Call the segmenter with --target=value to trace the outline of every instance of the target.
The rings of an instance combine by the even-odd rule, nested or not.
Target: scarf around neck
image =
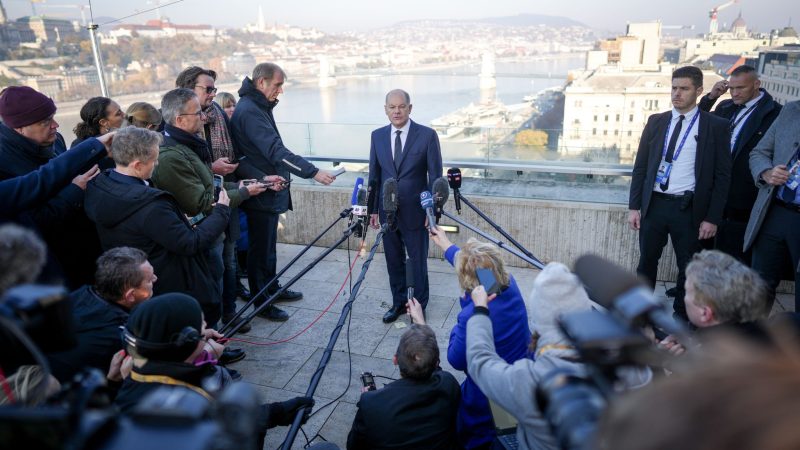
[[[229,131],[224,118],[224,112],[219,106],[212,102],[209,108],[204,111],[207,117],[208,131],[209,136],[206,136],[207,140],[210,141],[211,151],[213,155],[213,161],[224,157],[230,161],[235,161],[235,155],[232,142]]]
[[[201,160],[206,164],[210,166],[212,162],[211,152],[209,151],[207,142],[199,137],[174,126],[170,124],[166,124],[164,130],[164,135],[189,148],[196,153]]]

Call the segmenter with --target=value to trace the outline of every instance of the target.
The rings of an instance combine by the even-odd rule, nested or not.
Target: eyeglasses
[[[195,85],[194,87],[200,87],[205,89],[205,93],[208,94],[212,94],[217,92],[217,88],[212,86]]]
[[[204,111],[200,110],[194,113],[186,113],[178,114],[178,116],[190,116],[194,115],[195,116],[202,117],[206,116],[206,113]]]

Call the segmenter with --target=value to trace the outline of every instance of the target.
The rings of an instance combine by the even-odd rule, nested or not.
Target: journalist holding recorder
[[[476,275],[476,269],[489,269],[499,288],[498,296],[490,304],[492,325],[497,332],[492,341],[498,353],[508,364],[527,357],[527,347],[531,337],[525,305],[523,298],[514,278],[505,269],[499,248],[494,245],[470,239],[462,249],[452,244],[441,229],[431,228],[431,240],[444,251],[445,258],[455,267],[460,286],[463,291],[460,299],[461,311],[451,332],[448,349],[448,362],[457,370],[465,371],[467,376],[461,387],[462,400],[460,405],[457,424],[461,443],[466,449],[489,448],[496,435],[488,400],[471,376],[472,372],[467,369],[467,321],[474,315],[474,307],[469,293],[480,283]]]

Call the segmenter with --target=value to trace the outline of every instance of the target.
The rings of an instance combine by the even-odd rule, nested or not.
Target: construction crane
[[[738,3],[740,0],[731,0],[710,10],[709,13],[710,22],[709,25],[709,33],[713,35],[718,32],[718,13],[724,9],[728,7]]]

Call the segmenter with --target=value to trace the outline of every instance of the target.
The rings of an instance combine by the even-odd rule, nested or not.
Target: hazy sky
[[[532,13],[565,16],[599,29],[619,31],[624,30],[625,22],[661,19],[665,25],[695,25],[698,33],[708,28],[708,10],[726,0],[610,0],[606,1],[590,0],[541,1],[537,0],[464,0],[458,1],[410,0],[388,3],[377,0],[309,0],[272,1],[260,0],[184,0],[179,3],[163,7],[161,13],[177,23],[201,23],[219,26],[241,26],[256,19],[258,6],[262,6],[267,23],[286,23],[321,29],[325,31],[362,30],[387,26],[399,21],[421,19],[466,19]],[[749,26],[761,31],[786,26],[792,15],[796,24],[800,19],[800,3],[796,0],[740,0],[720,13],[720,23],[731,23],[741,11]],[[97,0],[93,2],[94,16],[121,17],[154,7],[156,0]],[[77,18],[77,9],[48,7],[47,5],[87,5],[89,0],[45,0],[37,5],[38,12],[61,16],[71,13]],[[26,0],[0,0],[12,18],[30,14],[30,3]],[[131,23],[140,23],[156,16],[152,12],[126,20]],[[162,0],[163,5],[172,0]]]

